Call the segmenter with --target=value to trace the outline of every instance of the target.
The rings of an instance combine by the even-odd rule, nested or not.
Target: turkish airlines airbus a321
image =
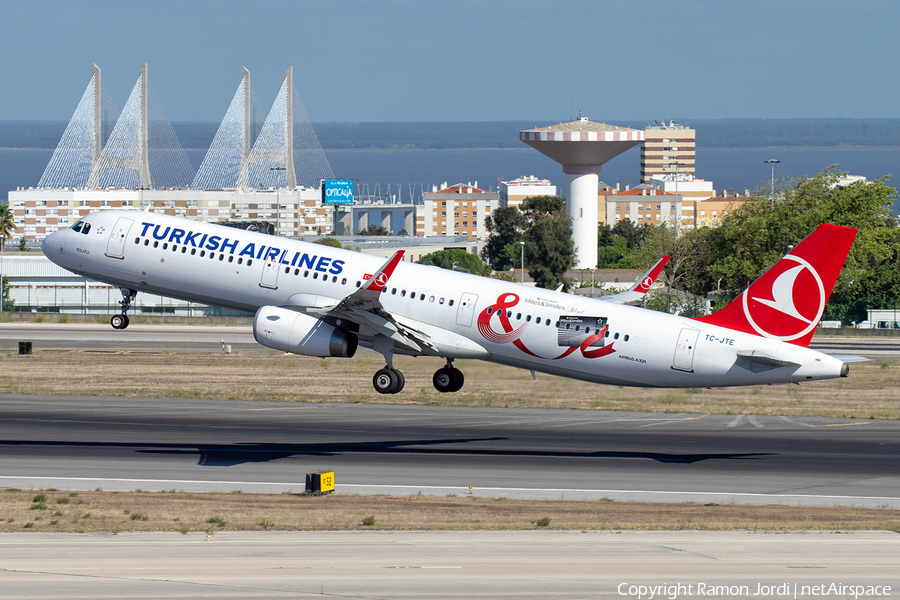
[[[372,384],[379,393],[398,393],[404,386],[404,375],[392,366],[394,354],[443,357],[447,364],[433,375],[434,388],[442,392],[458,391],[465,381],[462,372],[452,366],[455,359],[478,359],[602,384],[654,387],[710,387],[802,382],[848,376],[848,358],[830,356],[807,348],[855,237],[856,229],[822,224],[724,309],[703,318],[685,318],[621,304],[642,297],[663,266],[664,258],[630,291],[594,299],[401,261],[403,250],[387,260],[345,250],[148,212],[102,211],[86,216],[67,229],[48,235],[42,250],[55,263],[75,273],[122,288],[122,311],[111,318],[112,327],[123,329],[128,325],[127,312],[136,293],[149,293],[255,313],[254,336],[259,344],[282,351],[318,357],[352,357],[360,344],[384,355],[386,366],[375,373]]]

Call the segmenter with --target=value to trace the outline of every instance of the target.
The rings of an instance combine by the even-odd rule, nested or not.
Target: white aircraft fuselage
[[[433,355],[448,359],[471,358],[603,384],[630,386],[689,388],[800,382],[846,376],[847,367],[841,360],[793,343],[641,308],[401,261],[389,273],[381,257],[218,225],[147,212],[107,210],[84,217],[80,228],[60,230],[44,239],[43,251],[52,261],[77,274],[140,293],[160,295],[257,314],[254,334],[262,344],[303,354],[325,355],[320,346],[306,345],[321,322],[384,354],[390,367],[392,354]],[[360,298],[374,276],[385,289],[369,293],[369,303],[341,304],[351,296]],[[284,324],[301,314],[292,334]]]

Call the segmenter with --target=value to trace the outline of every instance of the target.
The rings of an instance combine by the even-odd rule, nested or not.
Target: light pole
[[[680,203],[678,193],[678,172],[677,167],[682,164],[677,160],[670,164],[670,166],[674,166],[675,197],[675,216],[676,220],[675,227],[676,238],[679,237],[681,222],[681,212],[678,207]]]
[[[279,193],[280,189],[276,181],[276,236],[280,235],[280,197]],[[287,167],[273,167],[269,170],[278,171],[285,171]]]
[[[771,191],[770,195],[771,203],[771,208],[774,209],[774,168],[775,164],[778,164],[782,161],[775,159],[770,159],[764,162],[764,164],[771,164],[772,175],[771,176]]]
[[[521,254],[521,284],[524,285],[524,241],[520,241],[519,244],[520,244]]]

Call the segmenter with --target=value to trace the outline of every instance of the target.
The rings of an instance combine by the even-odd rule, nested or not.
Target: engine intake
[[[305,314],[274,306],[263,306],[257,312],[254,318],[254,336],[257,342],[269,348],[302,355],[322,357],[353,357],[358,346],[358,337],[354,333],[341,330],[321,320]]]

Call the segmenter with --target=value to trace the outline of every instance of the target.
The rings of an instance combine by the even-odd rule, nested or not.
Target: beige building
[[[556,196],[556,186],[546,179],[540,179],[530,175],[519,177],[510,181],[503,181],[500,183],[499,196],[499,207],[518,207],[527,198],[538,196]]]
[[[680,215],[683,228],[693,224],[692,203],[689,207],[683,200],[676,206],[675,195],[646,185],[642,185],[622,191],[611,189],[601,190],[598,196],[598,212],[600,224],[606,223],[611,227],[626,218],[638,225],[648,224],[653,225],[666,224],[673,227]]]
[[[231,220],[242,221],[253,220],[277,222],[279,234],[286,236],[318,235],[331,233],[333,228],[332,206],[322,206],[320,190],[305,188],[286,189],[278,190],[232,190],[216,191],[182,190],[66,189],[21,189],[9,192],[9,204],[14,216],[16,227],[15,235],[39,240],[59,229],[66,228],[90,212],[109,209],[144,209],[148,207],[154,212],[189,218],[204,222],[220,223]]]
[[[747,200],[747,196],[719,196],[697,200],[682,194],[680,187],[678,196],[680,200],[676,207],[675,194],[645,185],[622,191],[611,189],[601,190],[598,196],[598,205],[599,223],[611,226],[626,218],[638,225],[648,224],[653,225],[665,224],[672,227],[680,219],[681,231],[701,227],[716,227],[724,216]]]
[[[486,216],[499,207],[499,193],[478,189],[476,184],[456,184],[439,190],[435,188],[432,192],[423,194],[424,203],[416,213],[416,235],[425,237],[440,236],[466,235],[470,240],[483,239],[487,236],[484,220]]]
[[[679,174],[684,173],[693,177],[696,173],[696,131],[673,121],[662,121],[647,127],[644,132],[644,141],[641,147],[641,183],[649,183],[651,178],[675,173],[675,167],[673,163],[678,162],[677,170]]]
[[[721,223],[721,219],[743,203],[750,199],[746,196],[735,195],[733,196],[717,196],[706,200],[693,202],[694,223],[694,227],[716,227]]]
[[[692,175],[679,172],[677,178],[672,174],[649,178],[647,185],[665,192],[677,194],[681,197],[691,200],[705,200],[716,196],[716,191],[713,186],[713,182],[698,178],[693,177]]]

